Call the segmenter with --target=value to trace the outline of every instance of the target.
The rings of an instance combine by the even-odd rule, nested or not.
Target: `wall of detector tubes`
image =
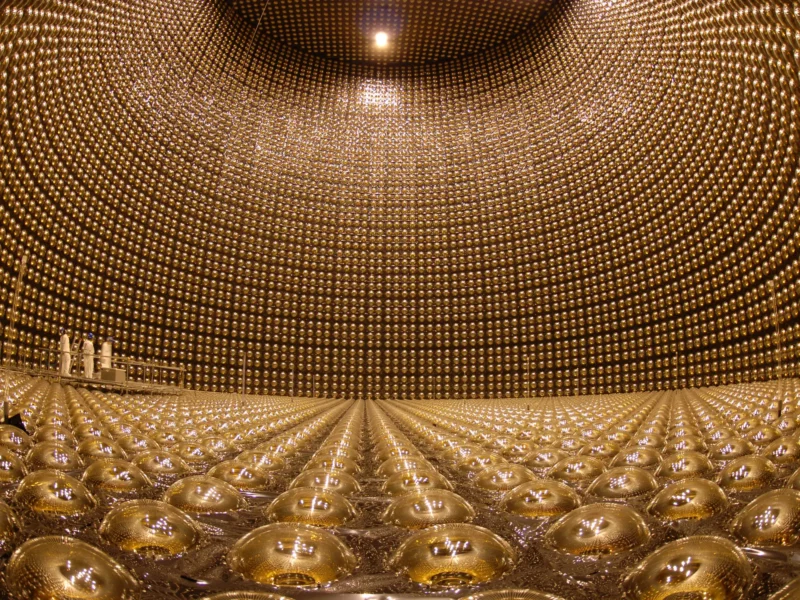
[[[246,351],[251,392],[342,397],[490,397],[532,394],[603,393],[763,379],[797,369],[800,212],[798,200],[800,17],[792,3],[775,0],[745,5],[731,1],[556,2],[526,33],[480,54],[433,64],[394,66],[325,60],[261,35],[230,5],[209,0],[9,0],[0,12],[0,83],[2,198],[0,205],[0,305],[6,323],[16,261],[24,250],[32,254],[20,310],[23,346],[51,343],[59,325],[118,338],[117,351],[128,356],[186,365],[188,385],[204,390],[235,390]]]

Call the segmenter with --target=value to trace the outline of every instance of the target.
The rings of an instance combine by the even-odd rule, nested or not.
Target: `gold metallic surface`
[[[76,479],[59,471],[49,470],[42,470],[30,473],[20,482],[14,495],[14,500],[17,505],[33,513],[52,517],[81,515],[95,508],[97,503],[95,499],[82,483]]]
[[[383,523],[393,525],[407,529],[419,529],[436,525],[451,523],[462,523],[471,521],[477,514],[470,504],[460,496],[446,489],[429,489],[423,491],[408,493],[394,500],[382,515],[381,519]]]
[[[546,472],[548,478],[557,480],[572,484],[576,484],[589,483],[606,470],[603,462],[596,458],[576,455],[563,459],[557,463]]]
[[[577,508],[563,516],[549,528],[545,537],[545,543],[560,553],[583,556],[615,554],[636,548],[646,543],[650,538],[650,532],[642,517],[634,510],[626,506],[608,503],[598,503]]]
[[[189,472],[189,466],[178,456],[170,452],[162,450],[147,450],[135,456],[131,462],[149,475],[157,476],[166,475],[181,475]]]
[[[506,493],[503,497],[500,508],[510,513],[529,518],[546,518],[560,516],[580,506],[580,496],[564,483],[550,480],[535,480],[521,485]]]
[[[495,590],[479,592],[466,597],[466,600],[564,600],[560,596],[528,589],[506,589],[502,590]]]
[[[676,598],[702,598],[712,600],[735,600],[743,597],[753,581],[751,568],[743,552],[731,542],[723,538],[708,536],[698,536],[683,539],[666,544],[654,552],[626,577],[623,586],[627,597],[636,600],[666,600]]]
[[[27,473],[27,469],[22,459],[8,448],[0,447],[0,482],[5,483],[15,482],[23,478]]]
[[[473,480],[474,485],[481,489],[493,492],[504,492],[512,489],[523,483],[533,480],[537,477],[528,469],[521,465],[513,464],[500,464],[487,467],[476,474]]]
[[[728,506],[728,501],[724,492],[716,483],[703,479],[689,478],[670,484],[663,489],[652,499],[647,508],[648,513],[658,518],[666,521],[697,520],[707,519],[720,513]]]
[[[248,491],[246,490],[259,491],[264,490],[269,482],[269,477],[268,473],[250,465],[234,460],[219,463],[207,472],[209,476],[217,478],[228,483],[240,491]]]
[[[292,600],[292,599],[282,595],[265,592],[241,591],[229,591],[202,597],[202,600]]]
[[[409,493],[419,492],[430,489],[437,489],[452,490],[452,484],[445,478],[433,469],[417,469],[415,470],[402,471],[388,477],[384,482],[381,488],[382,493],[391,496],[397,496]]]
[[[192,549],[199,544],[202,538],[202,530],[186,513],[171,505],[163,502],[148,500],[133,500],[117,506],[106,515],[99,529],[100,536],[107,542],[126,552],[130,552],[151,558],[163,558],[184,553]]]
[[[299,523],[321,527],[335,527],[343,525],[356,517],[357,513],[352,504],[343,496],[333,491],[310,487],[295,487],[278,496],[263,512],[270,522],[291,523]]]
[[[141,587],[138,581],[122,566],[102,551],[84,542],[69,537],[47,536],[29,540],[17,549],[11,557],[6,568],[6,579],[9,583],[9,591],[13,600],[38,600],[46,598],[57,598],[61,600],[133,600],[139,596]]]
[[[333,535],[321,529],[305,525],[278,523],[255,529],[238,540],[228,554],[228,563],[231,569],[247,579],[270,585],[298,587],[325,585],[347,575],[357,566],[357,560],[347,546]]]
[[[653,475],[641,468],[627,466],[612,468],[598,476],[586,490],[587,495],[593,495],[609,500],[621,500],[644,496],[655,492],[658,488],[658,483]]]
[[[39,442],[32,447],[28,452],[25,459],[28,468],[33,471],[47,469],[63,471],[75,471],[84,468],[84,461],[75,450],[61,442]]]
[[[191,476],[179,480],[174,483],[164,492],[163,501],[189,514],[214,514],[227,513],[245,508],[246,502],[237,489],[224,481],[208,476]]]
[[[102,458],[95,461],[85,469],[82,478],[83,483],[96,492],[101,491],[113,493],[123,493],[128,494],[141,493],[152,486],[152,482],[144,472],[133,464],[121,459],[113,458]]]
[[[314,469],[301,472],[292,482],[290,488],[303,487],[311,487],[333,491],[346,497],[361,491],[361,487],[357,480],[351,475],[342,471],[333,472],[320,469]]]
[[[517,554],[506,541],[484,528],[466,524],[449,524],[431,527],[414,534],[403,542],[393,554],[389,562],[391,568],[415,582],[437,588],[452,588],[489,582],[501,577],[513,568]]]
[[[761,490],[768,487],[776,477],[777,469],[773,463],[767,459],[760,456],[746,456],[736,459],[727,464],[718,475],[717,481],[722,488],[727,491],[748,491]]]
[[[731,524],[731,530],[740,539],[749,546],[791,546],[797,544],[800,540],[800,491],[789,489],[782,489],[766,492],[751,502],[738,513]]]
[[[656,476],[672,480],[678,480],[695,477],[702,477],[707,475],[712,472],[713,467],[709,459],[703,454],[696,451],[687,450],[685,451],[679,451],[664,457],[660,466],[656,472]]]

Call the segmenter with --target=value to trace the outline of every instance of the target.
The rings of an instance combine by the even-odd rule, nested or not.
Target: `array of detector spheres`
[[[339,397],[434,398],[590,394],[711,385],[775,378],[798,370],[800,249],[800,142],[800,13],[792,0],[548,1],[544,17],[504,28],[503,12],[527,13],[544,3],[460,0],[439,11],[418,0],[397,0],[407,18],[404,35],[421,28],[434,34],[415,38],[417,66],[393,68],[312,55],[345,37],[349,48],[371,45],[347,10],[367,2],[223,0],[4,0],[0,6],[0,156],[3,200],[0,204],[0,304],[7,312],[21,254],[30,253],[29,272],[22,289],[18,320],[23,363],[36,362],[35,348],[53,343],[59,327],[117,337],[116,351],[123,356],[186,366],[186,383],[197,390],[238,391],[245,354],[251,392]],[[431,49],[455,45],[467,51],[463,58],[420,64]],[[307,53],[264,36],[273,13],[281,17],[276,38],[299,38]],[[258,36],[233,6],[249,5],[253,22],[268,8]],[[468,41],[486,35],[492,49]],[[131,377],[145,378],[141,365]]]
[[[301,595],[309,591],[444,594],[496,600],[616,597],[789,598],[800,582],[792,557],[800,540],[800,418],[797,401],[782,382],[659,393],[530,400],[365,402],[208,394],[177,397],[121,396],[10,374],[6,378],[12,403],[22,416],[28,433],[9,425],[0,425],[0,545],[5,592],[11,599],[73,598],[132,599],[170,596],[239,600]]]

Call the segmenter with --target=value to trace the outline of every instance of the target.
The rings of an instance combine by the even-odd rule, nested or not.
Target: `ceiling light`
[[[375,34],[375,43],[378,48],[385,48],[388,44],[388,33],[380,31]]]

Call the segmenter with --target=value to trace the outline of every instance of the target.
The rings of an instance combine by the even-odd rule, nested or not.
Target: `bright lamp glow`
[[[381,48],[385,48],[388,44],[388,34],[385,32],[377,32],[375,35],[375,42],[377,47]]]

